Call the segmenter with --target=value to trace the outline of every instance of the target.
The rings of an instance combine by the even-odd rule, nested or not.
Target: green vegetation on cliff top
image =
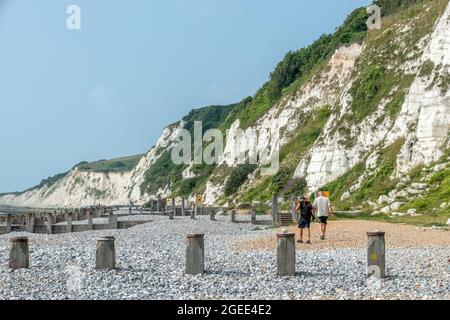
[[[101,160],[89,163],[87,162],[83,162],[77,165],[78,169],[82,171],[99,172],[103,173],[118,172],[124,172],[133,170],[139,162],[145,155],[141,154],[139,155],[117,158],[109,160]]]
[[[365,37],[367,29],[366,23],[368,16],[364,7],[352,12],[340,27],[332,34],[324,34],[319,39],[308,46],[299,50],[288,52],[282,61],[276,66],[275,70],[271,73],[269,81],[258,90],[254,97],[244,99],[236,109],[231,114],[227,122],[228,128],[234,120],[239,119],[241,127],[244,129],[251,126],[262,116],[282,97],[284,93],[295,91],[292,86],[297,88],[313,75],[317,72],[317,67],[323,65],[339,47],[357,42],[361,42]]]

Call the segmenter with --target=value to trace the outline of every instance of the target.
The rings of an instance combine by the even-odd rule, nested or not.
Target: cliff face
[[[207,204],[223,203],[230,196],[237,201],[266,200],[272,179],[261,174],[261,162],[232,195],[225,195],[225,186],[238,164],[236,159],[247,158],[259,153],[270,155],[279,147],[280,153],[280,167],[287,172],[288,179],[305,178],[310,192],[323,187],[331,191],[335,200],[360,204],[364,202],[377,206],[381,195],[395,200],[395,195],[402,192],[397,183],[411,183],[411,171],[420,166],[439,166],[440,170],[445,170],[448,160],[450,121],[450,8],[447,0],[436,0],[415,4],[392,15],[384,17],[381,30],[368,30],[361,40],[340,46],[329,57],[284,90],[282,95],[249,125],[247,118],[236,116],[248,103],[242,103],[225,111],[214,123],[222,131],[230,130],[226,133],[225,148],[218,165],[199,167],[193,164],[169,169],[163,165],[165,157],[177,141],[179,131],[183,128],[189,129],[197,114],[166,128],[157,143],[132,170],[123,172],[88,172],[75,168],[51,186],[46,185],[20,194],[0,196],[0,204],[45,207],[51,206],[66,207],[98,203],[107,204],[143,203],[158,196],[169,196],[173,193],[192,197],[196,193],[203,193]],[[159,167],[170,171],[158,174]],[[163,175],[175,176],[175,182]],[[245,134],[239,134],[242,126]]]
[[[437,82],[436,78],[448,77],[450,70],[450,37],[450,6],[439,20],[432,34],[426,34],[411,48],[405,42],[409,35],[416,32],[418,21],[414,19],[407,24],[393,24],[384,29],[383,33],[393,32],[392,41],[396,42],[395,50],[399,50],[391,59],[386,55],[385,63],[387,67],[396,70],[398,81],[392,83],[390,92],[381,101],[374,112],[358,122],[351,123],[345,130],[351,134],[344,136],[335,128],[339,126],[342,119],[352,113],[349,109],[352,97],[349,92],[352,81],[358,80],[357,77],[350,80],[349,84],[340,97],[340,108],[337,115],[329,121],[325,128],[320,142],[315,145],[297,167],[296,176],[306,176],[310,188],[318,188],[342,175],[366,157],[373,161],[378,147],[387,147],[401,138],[405,141],[397,157],[397,175],[406,173],[419,164],[428,164],[438,160],[448,147],[448,140],[450,124],[450,91]],[[392,102],[393,96],[403,77],[414,77],[412,84],[404,90],[405,96],[399,114],[395,117],[387,117],[387,105]],[[408,52],[409,60],[399,63],[400,52]],[[351,145],[344,147],[341,142],[345,139],[352,139]],[[425,75],[419,71],[425,65],[430,66]],[[374,50],[382,52],[383,48],[365,48],[365,51]]]
[[[74,207],[89,206],[95,204],[111,205],[135,203],[144,203],[150,199],[152,195],[141,192],[141,185],[144,179],[144,174],[154,163],[158,158],[158,150],[169,148],[171,143],[175,140],[179,126],[168,126],[163,132],[157,143],[139,162],[134,169],[130,171],[120,172],[100,172],[84,171],[77,167],[73,169],[64,177],[51,186],[46,185],[18,195],[17,194],[5,195],[0,198],[0,204],[29,207]]]

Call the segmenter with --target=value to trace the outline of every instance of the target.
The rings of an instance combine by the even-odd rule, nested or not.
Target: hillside
[[[117,172],[132,171],[136,166],[145,154],[141,154],[139,155],[124,157],[107,160],[101,160],[89,163],[85,162],[76,166],[82,171],[103,172],[107,173],[110,172]]]
[[[230,106],[211,106],[194,110],[189,115],[165,128],[156,145],[146,155],[78,165],[67,173],[26,192],[0,196],[0,204],[28,206],[76,206],[97,203],[109,204],[144,203],[153,198],[175,195],[193,198],[194,194],[203,194],[207,204],[224,204],[229,199],[236,203],[258,201],[262,203],[269,201],[274,191],[284,198],[300,193],[305,185],[307,192],[325,189],[331,192],[331,198],[339,209],[360,208],[378,214],[404,212],[435,215],[439,221],[450,215],[449,171],[450,87],[450,9],[448,0],[377,0],[383,11],[381,30],[367,30],[368,15],[364,8],[355,10],[333,34],[324,35],[307,47],[288,53],[271,74],[269,80],[252,96]],[[217,165],[174,165],[170,159],[171,149],[177,143],[180,130],[184,128],[192,133],[194,121],[203,121],[203,131],[216,127],[226,135],[224,151]],[[266,153],[268,158],[274,155],[279,146],[280,171],[274,176],[264,176],[262,160],[256,166],[239,164],[237,159],[248,158],[257,153]],[[247,137],[239,134],[243,129]],[[278,129],[279,136],[272,135]]]

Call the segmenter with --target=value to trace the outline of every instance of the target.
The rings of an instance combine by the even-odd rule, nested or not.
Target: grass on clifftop
[[[104,173],[115,172],[122,172],[129,171],[133,170],[145,154],[141,154],[139,155],[119,158],[108,160],[101,160],[90,163],[84,162],[78,165],[78,169],[82,171],[100,172]]]
[[[366,35],[367,29],[366,23],[368,16],[364,7],[355,10],[349,15],[341,26],[332,34],[324,34],[317,40],[307,47],[294,51],[288,52],[283,59],[276,67],[270,76],[270,80],[259,89],[255,96],[244,99],[227,120],[225,128],[229,128],[232,122],[239,118],[241,128],[245,129],[251,126],[267,112],[287,92],[294,92],[314,74],[318,71],[318,66],[324,66],[324,64],[339,47],[362,41]],[[294,84],[295,88],[291,88]]]

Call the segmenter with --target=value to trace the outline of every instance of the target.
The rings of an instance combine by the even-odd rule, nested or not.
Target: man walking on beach
[[[296,241],[299,243],[303,243],[303,230],[307,228],[308,237],[307,244],[311,244],[310,230],[311,218],[315,219],[314,218],[313,212],[313,208],[307,197],[304,197],[299,201],[297,203],[296,209],[295,207],[296,212],[299,212],[299,221],[298,226],[300,229],[300,239]]]
[[[321,235],[319,239],[324,240],[325,238],[326,229],[327,225],[327,222],[329,214],[334,215],[333,209],[330,202],[328,198],[326,198],[323,194],[323,192],[319,192],[319,197],[315,199],[313,206],[313,209],[316,214],[318,220],[320,224]]]

